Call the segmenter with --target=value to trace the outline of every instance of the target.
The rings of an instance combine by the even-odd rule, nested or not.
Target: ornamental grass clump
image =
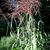
[[[11,32],[11,36],[7,37],[2,37],[0,41],[0,50],[45,50],[45,46],[44,48],[46,41],[47,43],[47,36],[46,36],[44,31],[43,33],[38,29],[40,28],[36,28],[35,25],[36,21],[35,23],[35,18],[34,20],[31,16],[27,16],[27,13],[25,17],[26,21],[24,19],[20,26],[16,27],[16,28],[15,32]],[[44,38],[44,36],[45,36],[45,37]]]

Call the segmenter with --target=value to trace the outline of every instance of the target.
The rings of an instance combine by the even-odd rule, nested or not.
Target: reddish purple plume
[[[19,15],[21,13],[25,13],[32,14],[32,10],[33,8],[36,16],[38,12],[39,14],[39,8],[41,4],[39,0],[16,0],[16,6],[13,12],[13,15]]]

